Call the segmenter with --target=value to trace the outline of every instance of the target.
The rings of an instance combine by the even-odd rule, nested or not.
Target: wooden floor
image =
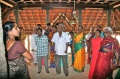
[[[69,55],[68,58],[69,64],[68,62],[69,66],[69,72],[68,76],[65,76],[63,72],[63,68],[61,68],[61,72],[62,70],[61,74],[57,75],[59,74],[56,74],[56,72],[55,68],[49,68],[50,73],[46,73],[43,65],[42,70],[43,71],[39,74],[37,73],[38,69],[36,64],[36,67],[32,62],[31,65],[27,66],[29,67],[29,71],[31,78],[32,79],[88,79],[89,66],[87,63],[85,66],[85,71],[81,73],[76,72],[74,71],[72,66],[70,66],[71,64],[71,55]],[[113,74],[113,77],[115,77],[116,73],[118,70],[115,70]]]

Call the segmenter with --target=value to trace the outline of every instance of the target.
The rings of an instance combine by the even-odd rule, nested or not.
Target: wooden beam
[[[15,4],[16,6],[17,4],[18,3],[12,0],[8,0],[11,2]]]
[[[109,4],[109,6],[113,7],[114,6],[120,4],[120,0],[115,0],[115,1]]]
[[[31,7],[38,7],[47,8],[51,8],[64,7],[68,7],[66,8],[70,7],[68,8],[73,8],[74,4],[72,3],[67,4],[69,3],[57,3],[51,2],[53,3],[47,3],[41,4],[41,5],[36,3],[34,4],[19,4],[19,8],[21,9]],[[83,8],[101,8],[108,9],[109,7],[110,6],[103,4],[104,5],[94,4],[90,5],[92,4],[82,4],[78,3],[75,5],[76,9]]]
[[[15,7],[13,5],[8,3],[8,2],[1,0],[0,1],[0,3],[2,3],[12,8]]]

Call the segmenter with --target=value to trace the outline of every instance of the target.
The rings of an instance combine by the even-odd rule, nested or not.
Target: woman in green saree
[[[74,56],[74,63],[73,67],[75,71],[79,72],[83,72],[84,71],[85,63],[85,36],[83,32],[83,27],[82,26],[78,28],[78,34],[75,36],[74,41],[74,53],[75,51]]]

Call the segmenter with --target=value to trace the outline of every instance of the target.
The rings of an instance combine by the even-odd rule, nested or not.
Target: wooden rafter
[[[16,6],[17,4],[18,3],[12,0],[8,0],[11,2],[15,4]]]
[[[94,2],[99,2],[101,0],[97,0]]]
[[[103,19],[105,14],[106,14],[106,12],[105,10],[102,16],[100,22],[99,20],[99,25],[100,25]]]
[[[31,11],[34,24],[34,26],[36,26],[35,23],[33,13],[32,9]]]
[[[0,1],[0,3],[2,3],[12,8],[15,7],[13,5],[8,3],[8,2],[1,0]]]
[[[94,26],[97,20],[100,10],[99,8],[98,10],[98,14],[97,12],[96,17],[94,21],[93,26]]]
[[[28,21],[28,16],[27,18],[26,10],[24,10],[24,14],[25,13],[28,24],[30,30],[30,25]]]
[[[110,0],[104,0],[104,3],[106,3]]]
[[[120,19],[120,17],[119,17],[114,13],[116,12],[113,13],[118,20]]]
[[[7,11],[8,7],[6,6],[4,6],[1,11],[2,13],[2,15]]]
[[[90,15],[86,28],[87,26],[87,30],[92,16],[92,13],[95,11],[93,10],[92,9]]]

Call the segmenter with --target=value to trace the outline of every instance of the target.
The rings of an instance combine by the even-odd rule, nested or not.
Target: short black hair
[[[51,26],[51,24],[49,23],[47,23],[47,26]]]
[[[41,24],[37,24],[37,26],[41,26]]]
[[[100,33],[102,32],[99,30],[95,30],[98,31]]]
[[[51,26],[54,27],[56,30],[57,28],[57,26]]]
[[[72,31],[68,33],[75,35],[74,34],[74,33]]]
[[[42,33],[42,29],[40,28],[38,28],[37,31],[40,30]]]

